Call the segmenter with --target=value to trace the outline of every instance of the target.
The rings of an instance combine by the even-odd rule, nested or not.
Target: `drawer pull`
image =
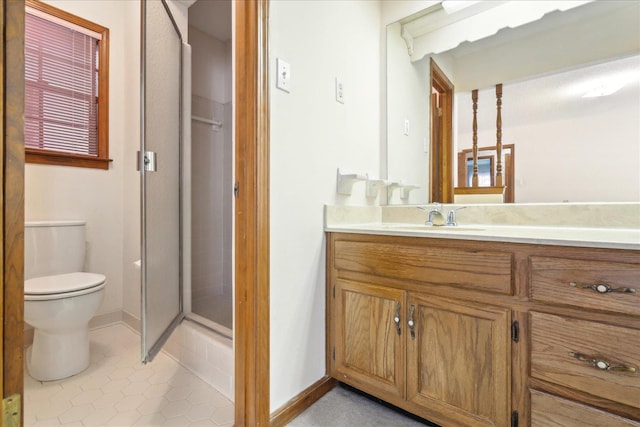
[[[575,282],[569,282],[570,286],[575,287],[579,287],[583,289],[591,289],[596,292],[601,294],[612,293],[616,292],[619,293],[636,293],[636,289],[626,287],[614,288],[607,284],[602,283],[598,283],[590,285],[584,285],[580,286]]]
[[[574,358],[587,363],[600,370],[607,371],[614,371],[636,373],[636,368],[632,366],[620,365],[616,366],[602,359],[598,359],[585,355],[581,353],[573,352],[569,352],[569,355]]]
[[[401,329],[400,324],[401,320],[400,316],[401,304],[398,302],[396,306],[396,310],[393,319],[396,326],[397,334],[401,336]]]

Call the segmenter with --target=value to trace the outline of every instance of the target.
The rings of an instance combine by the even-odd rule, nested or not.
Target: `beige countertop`
[[[619,249],[631,249],[640,250],[640,229],[618,229],[575,227],[515,226],[502,226],[475,224],[468,224],[452,227],[427,226],[418,224],[398,223],[367,223],[365,224],[344,224],[325,227],[325,231],[330,232],[366,234],[454,239],[542,244]]]
[[[608,226],[601,221],[584,222],[578,226],[566,224],[540,224],[533,220],[531,224],[519,224],[473,223],[459,221],[458,226],[453,227],[424,225],[424,213],[415,209],[409,209],[402,213],[385,211],[385,208],[369,207],[359,208],[326,206],[325,211],[325,231],[330,232],[437,238],[506,242],[618,249],[640,250],[640,228],[633,223]],[[631,218],[636,218],[637,204],[631,214]],[[603,218],[602,212],[597,216]]]

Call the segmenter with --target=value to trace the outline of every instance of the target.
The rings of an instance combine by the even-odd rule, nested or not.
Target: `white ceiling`
[[[620,59],[562,72],[549,74],[538,78],[503,85],[502,110],[503,126],[516,126],[560,120],[570,120],[576,116],[593,113],[594,109],[613,110],[621,105],[640,105],[640,56],[636,55]],[[496,104],[495,89],[492,87],[479,91],[478,110],[478,128],[490,129],[495,127],[496,113]],[[458,111],[458,132],[470,134],[472,122],[472,104],[470,92],[458,93],[456,100]],[[623,87],[617,92],[611,95],[598,98],[582,98],[585,93],[602,83],[614,79],[623,83]]]
[[[232,31],[231,0],[197,0],[189,9],[189,25],[194,27],[203,32],[221,41],[227,41],[231,39]]]

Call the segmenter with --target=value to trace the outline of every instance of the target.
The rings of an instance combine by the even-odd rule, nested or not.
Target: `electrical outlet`
[[[344,104],[344,85],[341,79],[337,77],[336,76],[335,83],[336,81],[335,87],[335,91],[336,101],[340,103]]]
[[[289,93],[291,88],[291,70],[290,64],[279,58],[276,59],[277,72],[276,87],[284,91]]]

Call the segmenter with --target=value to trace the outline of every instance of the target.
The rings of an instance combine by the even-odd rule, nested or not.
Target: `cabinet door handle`
[[[410,331],[411,337],[413,339],[415,339],[415,329],[414,331],[415,323],[413,317],[414,316],[415,306],[411,304],[410,311],[408,321],[407,323]]]
[[[580,353],[576,352],[569,352],[570,356],[578,360],[589,363],[589,364],[597,369],[605,371],[614,371],[636,373],[636,368],[632,366],[620,365],[613,365],[609,362],[603,359],[600,359]]]
[[[608,284],[602,283],[597,283],[589,285],[579,285],[575,282],[570,282],[569,285],[573,287],[584,289],[590,289],[596,292],[601,294],[612,293],[636,293],[636,289],[632,288],[624,287],[614,288]]]
[[[401,304],[398,302],[396,306],[396,310],[394,314],[394,318],[393,319],[396,326],[396,330],[398,335],[401,335],[401,329],[400,324],[401,320],[400,316]]]

